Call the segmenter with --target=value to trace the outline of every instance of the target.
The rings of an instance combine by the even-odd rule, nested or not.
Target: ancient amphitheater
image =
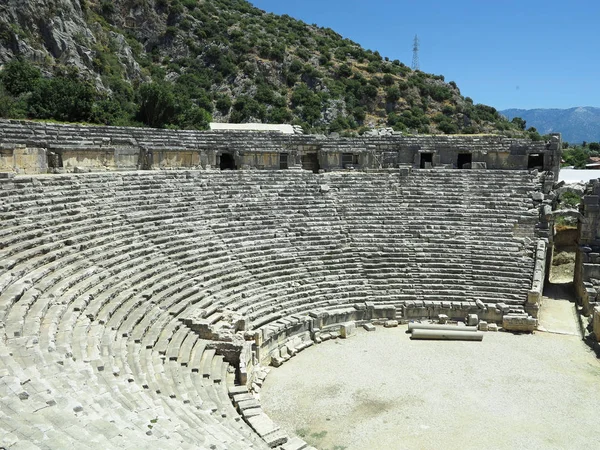
[[[364,324],[394,324],[446,314],[450,320],[462,320],[469,314],[509,329],[535,325],[552,239],[551,193],[560,160],[560,136],[549,142],[531,142],[490,136],[452,137],[411,137],[393,136],[347,139],[251,132],[196,132],[71,126],[5,121],[0,122],[0,313],[3,339],[0,343],[0,445],[9,448],[110,448],[311,449],[299,436],[290,436],[265,414],[252,391],[265,377],[264,367],[283,363],[293,354]],[[600,258],[595,252],[598,199],[593,185],[586,200],[586,216],[579,260],[580,293],[590,315],[596,306],[595,274]]]

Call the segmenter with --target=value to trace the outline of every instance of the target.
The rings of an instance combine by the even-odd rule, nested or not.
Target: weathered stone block
[[[468,326],[477,326],[478,322],[479,322],[479,318],[477,314],[468,314],[466,318],[466,322]]]
[[[369,332],[376,331],[376,327],[373,324],[369,323],[365,323],[364,325],[363,323],[363,328],[367,331]]]
[[[393,327],[397,327],[399,323],[397,320],[388,320],[384,323],[384,327],[389,328]]]
[[[340,327],[340,336],[343,338],[348,338],[355,335],[356,333],[356,327],[354,323],[345,323],[347,324],[342,324]]]
[[[488,324],[487,322],[482,320],[483,321],[479,321],[478,328],[481,331],[488,331]]]
[[[497,305],[496,303],[496,308],[501,311],[505,313],[508,312],[508,311],[510,308],[507,304],[503,303],[498,303]]]
[[[537,327],[537,320],[527,314],[508,314],[503,317],[502,327],[508,331],[529,332],[533,332]]]
[[[449,318],[446,314],[440,314],[439,313],[438,318],[440,324],[446,324]]]
[[[600,342],[600,306],[595,306],[593,312],[593,333],[596,340],[596,341]]]

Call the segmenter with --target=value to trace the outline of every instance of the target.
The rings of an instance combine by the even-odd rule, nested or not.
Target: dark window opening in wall
[[[342,156],[342,167],[345,168],[353,168],[357,166],[358,164],[358,154],[348,153],[343,153]]]
[[[314,173],[318,173],[320,168],[317,153],[309,153],[307,154],[302,156],[302,169],[305,170],[309,170],[313,172]]]
[[[433,153],[421,153],[420,156],[420,168],[422,169],[426,168],[430,168],[432,167],[433,159]]]
[[[279,158],[279,169],[282,170],[288,169],[288,153],[280,153]]]
[[[220,155],[220,170],[234,170],[236,169],[235,162],[233,155],[232,155],[228,153],[223,153],[225,154]]]
[[[61,154],[53,152],[48,152],[47,155],[47,163],[49,168],[61,168],[63,167],[63,163]]]
[[[457,164],[457,168],[460,169],[469,169],[471,168],[472,160],[472,154],[470,153],[462,153],[458,154]]]
[[[528,169],[543,169],[544,161],[543,154],[537,153],[533,154],[528,155]]]

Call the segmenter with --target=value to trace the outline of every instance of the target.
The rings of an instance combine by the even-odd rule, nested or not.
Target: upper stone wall
[[[124,170],[174,168],[222,168],[222,155],[227,154],[232,168],[244,169],[251,168],[263,169],[298,168],[329,171],[347,168],[372,169],[404,166],[421,167],[455,167],[459,164],[468,163],[474,168],[507,169],[526,169],[534,167],[558,174],[560,159],[560,135],[553,136],[551,142],[536,142],[493,135],[381,136],[350,138],[338,138],[315,135],[292,135],[275,132],[164,130],[160,129],[66,125],[10,120],[0,120],[0,170],[22,173],[46,173],[47,167],[40,163],[37,167],[23,166],[13,154],[15,149],[42,149],[46,152],[47,164],[51,169],[76,170]]]

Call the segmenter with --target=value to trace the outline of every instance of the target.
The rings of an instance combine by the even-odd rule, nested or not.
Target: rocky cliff
[[[463,96],[454,82],[446,83],[443,77],[412,70],[399,61],[392,61],[341,36],[333,30],[303,23],[290,17],[265,13],[243,0],[5,0],[0,7],[0,62],[7,63],[19,57],[38,66],[45,77],[57,76],[67,68],[81,79],[92,82],[98,93],[96,112],[85,117],[86,121],[110,124],[134,124],[140,122],[155,126],[185,127],[189,124],[205,124],[209,113],[215,121],[245,122],[296,123],[314,131],[360,131],[377,126],[389,126],[397,130],[426,133],[460,133],[500,132],[518,135],[518,130],[500,116],[494,108],[476,104]],[[141,111],[149,95],[154,102],[160,97],[168,102],[162,108],[173,112],[170,116],[154,123]],[[42,118],[27,98],[18,98],[25,106],[2,113],[5,117]],[[156,89],[143,91],[140,87],[152,82]]]

